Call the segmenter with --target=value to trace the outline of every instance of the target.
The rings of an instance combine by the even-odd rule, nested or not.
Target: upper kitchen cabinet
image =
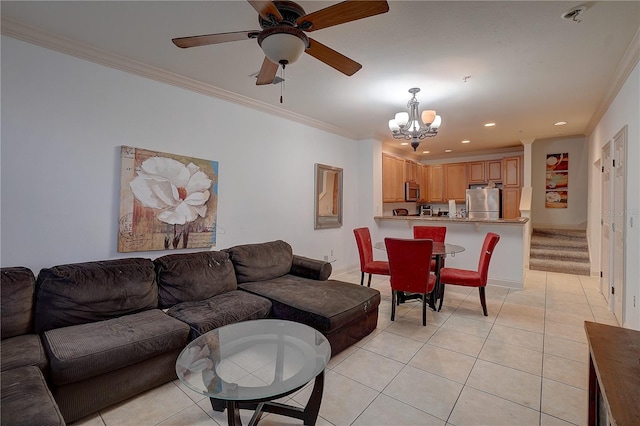
[[[521,189],[523,182],[523,172],[522,168],[523,164],[523,156],[516,156],[512,157],[504,157],[503,178],[503,189],[502,193],[503,219],[512,219],[520,216],[519,204],[520,202]]]
[[[468,174],[469,178],[468,180],[469,184],[481,184],[487,182],[485,171],[486,167],[486,161],[475,161],[468,163]]]
[[[382,169],[383,191],[383,202],[404,202],[405,164],[405,159],[393,156],[383,153],[382,156]]]
[[[417,169],[418,165],[416,162],[409,160],[404,160],[405,173],[404,178],[405,181],[418,181],[417,176]]]
[[[502,182],[502,176],[503,160],[487,160],[486,163],[486,176],[487,182]]]
[[[503,187],[522,187],[521,173],[522,161],[522,156],[516,156],[514,157],[504,157]]]
[[[501,159],[495,160],[479,161],[467,162],[468,182],[470,184],[482,184],[491,182],[498,183],[502,183],[502,172],[503,164]]]
[[[445,200],[444,195],[444,165],[440,164],[436,164],[432,165],[428,165],[427,168],[427,202],[442,202]]]
[[[444,165],[445,200],[465,201],[466,197],[466,189],[468,188],[467,171],[467,163],[450,163]]]
[[[429,180],[428,175],[429,171],[428,170],[428,166],[424,164],[418,163],[417,166],[417,175],[415,180],[419,184],[420,188],[420,193],[419,202],[429,202],[428,195],[428,182]]]

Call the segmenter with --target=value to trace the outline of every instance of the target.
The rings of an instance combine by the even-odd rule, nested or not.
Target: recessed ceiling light
[[[468,140],[464,140],[460,142],[463,144],[468,144],[472,141]]]
[[[560,126],[565,125],[568,123],[565,121],[559,121],[553,124],[556,126]]]
[[[409,143],[407,142],[402,142],[401,145],[404,146],[409,145]]]
[[[445,153],[449,153],[453,151],[451,149],[447,149],[446,148]]]
[[[428,154],[431,152],[429,151],[423,151],[423,154]]]
[[[483,125],[486,127],[492,127],[496,125],[496,123],[490,122]]]

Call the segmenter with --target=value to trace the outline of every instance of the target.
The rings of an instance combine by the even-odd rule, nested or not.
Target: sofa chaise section
[[[235,268],[239,288],[270,300],[272,304],[272,317],[300,322],[315,328],[326,336],[332,346],[332,355],[335,355],[372,332],[377,327],[378,308],[380,301],[380,294],[377,290],[341,281],[328,280],[331,273],[331,263],[311,259],[293,254],[291,246],[286,242],[278,240],[272,242],[242,245],[227,249]]]

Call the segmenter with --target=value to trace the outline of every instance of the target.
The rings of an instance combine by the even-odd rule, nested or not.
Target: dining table
[[[440,272],[444,259],[448,256],[454,257],[456,254],[465,251],[465,247],[460,245],[433,241],[433,246],[432,257],[436,260],[435,265],[434,274],[436,277],[436,285],[429,298],[429,305],[435,312],[436,308],[436,303],[443,295],[444,287],[440,281]],[[403,303],[407,300],[421,297],[418,294],[414,295],[401,293],[398,299],[399,303]],[[384,241],[374,243],[374,249],[386,251],[386,246]]]

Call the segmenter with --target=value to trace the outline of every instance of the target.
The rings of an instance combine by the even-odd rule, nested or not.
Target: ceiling
[[[171,38],[214,33],[260,29],[255,10],[245,1],[43,1],[1,1],[3,34],[251,106],[355,139],[380,139],[386,147],[424,160],[517,147],[525,140],[587,134],[638,58],[628,59],[630,50],[635,55],[640,25],[640,1],[569,2],[563,1],[530,2],[512,1],[389,1],[388,13],[308,33],[311,37],[362,64],[363,68],[349,78],[308,55],[286,68],[285,84],[255,86],[255,78],[264,57],[255,39],[186,49],[174,47]],[[417,96],[421,109],[435,109],[443,120],[438,136],[423,140],[416,153],[391,137],[387,124],[397,111],[405,111],[411,86],[422,88]],[[308,14],[338,2],[299,1]],[[588,7],[577,22],[560,16],[579,5]],[[497,123],[492,129],[482,126],[489,121]],[[557,121],[567,121],[565,126],[553,126]],[[279,104],[282,89],[285,102]]]

